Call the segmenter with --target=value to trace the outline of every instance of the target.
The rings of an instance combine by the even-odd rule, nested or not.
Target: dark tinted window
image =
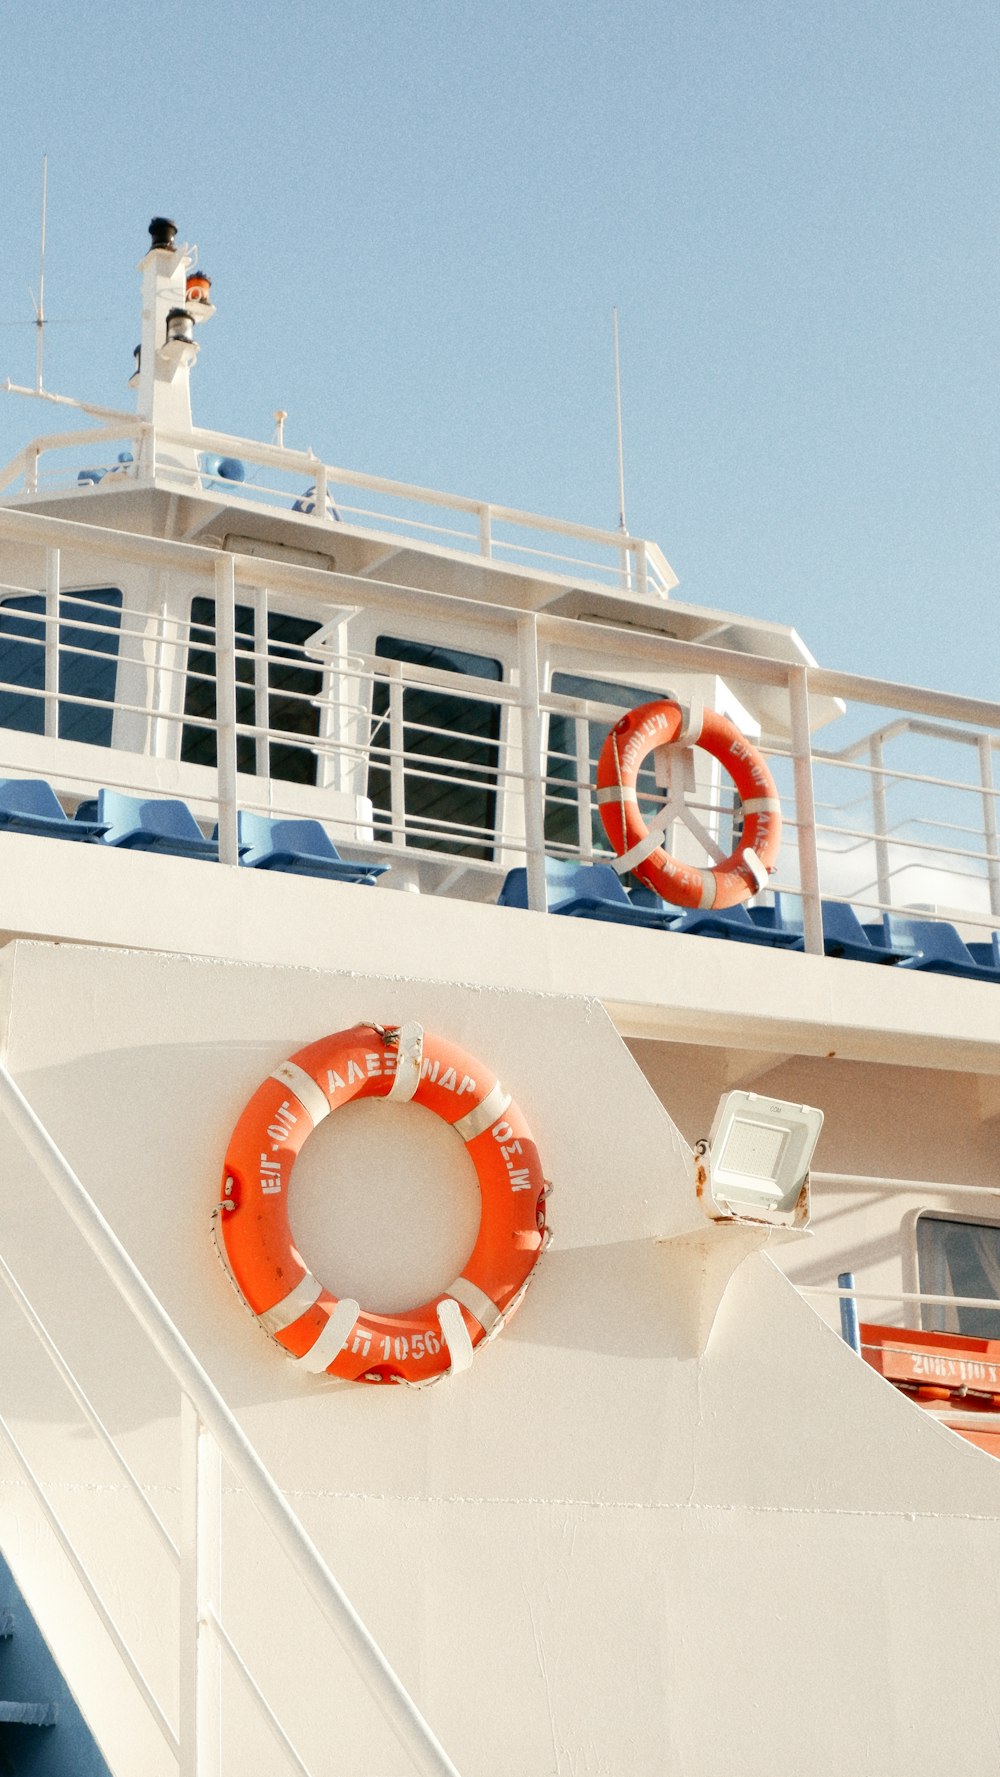
[[[99,706],[114,703],[122,597],[119,589],[104,588],[61,597],[59,632],[60,654],[58,736],[110,747],[114,710]],[[29,733],[44,734],[45,638],[45,597],[40,593],[5,599],[0,606],[0,726]]]
[[[321,626],[313,620],[276,611],[268,614],[267,662],[254,660],[255,614],[252,606],[235,606],[237,723],[252,729],[255,719],[255,670],[267,674],[267,721],[271,732],[267,769],[260,772],[278,780],[316,783],[316,753],[310,743],[319,733],[319,712],[314,701],[322,690],[322,668],[304,653],[304,644]],[[191,628],[184,714],[212,724],[216,719],[215,601],[199,597],[191,603]],[[215,730],[191,722],[183,728],[181,756],[185,761],[213,766],[218,762]],[[251,775],[258,772],[257,737],[251,732],[237,735],[237,769]]]
[[[429,686],[406,685],[403,689],[404,792],[407,828],[406,844],[477,859],[492,858],[501,716],[500,705]],[[368,793],[373,802],[377,838],[392,840],[389,746],[389,686],[381,677],[374,684]],[[503,678],[499,661],[455,649],[382,636],[376,642],[376,657],[497,681]]]
[[[549,715],[546,784],[545,836],[548,844],[578,850],[580,843],[577,800],[577,776],[575,719],[569,716],[553,713]],[[662,692],[618,684],[564,672],[552,674],[551,691],[597,703],[609,704],[626,711],[647,702],[662,699]],[[609,721],[588,721],[589,781],[593,786],[597,761],[611,725]],[[651,806],[659,806],[664,799],[656,785],[651,762],[648,758],[637,779],[638,795],[650,797]],[[596,850],[611,853],[594,801],[592,808],[592,842]]]
[[[921,1304],[921,1323],[926,1329],[959,1333],[971,1337],[1000,1339],[1000,1225],[932,1215],[921,1215],[916,1222],[919,1287],[921,1293],[998,1299],[998,1310]]]

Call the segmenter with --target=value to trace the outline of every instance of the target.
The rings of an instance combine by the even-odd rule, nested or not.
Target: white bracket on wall
[[[669,1276],[670,1299],[680,1337],[679,1347],[688,1357],[701,1357],[706,1352],[723,1298],[736,1271],[754,1253],[797,1239],[811,1238],[809,1229],[771,1226],[742,1221],[712,1223],[691,1231],[661,1237]]]

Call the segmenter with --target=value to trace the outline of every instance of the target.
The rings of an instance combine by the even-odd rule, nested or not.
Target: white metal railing
[[[1000,705],[602,625],[598,628],[428,591],[68,523],[22,511],[0,510],[0,544],[21,545],[17,570],[0,583],[0,775],[50,776],[69,810],[103,786],[156,795],[173,782],[209,832],[218,824],[222,861],[235,863],[238,806],[323,821],[346,853],[376,847],[398,872],[404,865],[427,891],[486,896],[512,865],[527,865],[530,906],[544,909],[544,854],[592,859],[610,856],[592,792],[597,748],[624,706],[547,690],[548,673],[564,664],[603,683],[610,658],[615,679],[640,685],[708,675],[729,679],[750,702],[757,686],[784,703],[784,735],[763,742],[782,794],[786,833],[773,888],[802,897],[805,949],[822,953],[821,899],[847,901],[871,922],[900,907],[928,907],[986,938],[1000,923],[1000,869],[995,752],[1000,743]],[[373,632],[425,638],[456,624],[503,664],[502,680],[365,653],[352,643],[351,617],[361,610]],[[171,578],[172,600],[145,608],[129,597],[115,615],[78,588],[100,583],[109,556]],[[736,841],[729,786],[701,773],[690,796],[695,813],[724,849]],[[810,699],[842,699],[856,735],[839,750],[811,738]],[[80,713],[106,719],[105,744],[77,752],[61,743]],[[80,690],[88,668],[107,671],[112,641],[118,655],[117,682]],[[282,640],[279,623],[295,612],[317,626],[294,641]],[[210,601],[209,624],[190,616],[194,598]],[[28,614],[9,602],[33,598]],[[73,591],[63,590],[72,559]]]
[[[198,491],[224,491],[227,499],[304,513],[322,533],[347,524],[396,540],[402,538],[526,566],[549,575],[666,597],[678,581],[656,543],[598,527],[581,525],[502,505],[326,464],[311,451],[297,451],[199,428],[183,433],[155,427],[137,417],[60,399],[58,403],[90,414],[100,423],[88,431],[58,433],[35,439],[0,471],[0,494],[51,492],[102,481],[107,475],[144,482],[166,477]],[[186,472],[174,459],[160,463],[163,448],[190,452],[194,467]],[[41,469],[42,458],[71,452],[73,468]],[[244,480],[220,478],[219,460],[239,465]],[[351,503],[344,494],[353,491],[381,496],[381,503]],[[33,396],[37,391],[15,387],[8,379],[0,389]],[[441,520],[428,516],[438,511],[449,516]]]
[[[869,1287],[865,1288],[796,1284],[799,1293],[806,1296],[833,1298],[843,1300],[867,1300],[990,1310],[1000,1313],[1000,1297],[983,1298]]]
[[[181,1393],[182,1479],[182,1532],[178,1549],[94,1407],[5,1262],[0,1261],[0,1275],[56,1371],[115,1462],[178,1571],[181,1609],[179,1658],[180,1704],[176,1730],[137,1664],[127,1642],[10,1425],[0,1416],[0,1435],[61,1546],[133,1684],[177,1762],[179,1777],[219,1777],[222,1734],[219,1653],[223,1652],[252,1695],[279,1743],[303,1777],[310,1773],[222,1623],[220,1613],[223,1459],[259,1512],[286,1559],[341,1642],[414,1767],[424,1777],[458,1777],[458,1773],[209,1378],[4,1065],[0,1063],[0,1104],[8,1121],[178,1385]]]

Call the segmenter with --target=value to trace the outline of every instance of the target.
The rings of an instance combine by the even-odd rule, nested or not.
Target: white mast
[[[43,393],[43,343],[45,319],[44,310],[44,291],[46,236],[47,164],[47,152],[43,157],[39,291],[37,303],[35,302],[37,337],[36,378],[36,393]]]
[[[619,321],[617,305],[612,309],[613,319],[613,335],[615,390],[619,509],[619,528],[622,533],[627,535],[625,508],[622,410],[619,341]]]

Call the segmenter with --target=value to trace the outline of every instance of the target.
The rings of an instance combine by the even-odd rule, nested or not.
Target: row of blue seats
[[[772,906],[685,911],[671,907],[639,884],[628,893],[616,871],[608,864],[583,865],[572,860],[545,858],[545,870],[548,912],[560,915],[613,922],[641,929],[688,933],[789,950],[804,950],[804,927],[801,898],[775,892]],[[852,907],[842,902],[822,901],[824,949],[828,956],[1000,983],[1000,934],[994,932],[988,941],[965,943],[951,923],[892,912],[873,923],[862,923]],[[523,867],[508,872],[498,898],[499,905],[528,908],[527,873]]]
[[[96,799],[82,802],[72,819],[65,813],[49,782],[41,779],[0,779],[0,829],[185,857],[217,860],[218,834],[206,838],[186,803],[179,799],[141,798],[102,787]],[[237,818],[241,865],[369,885],[390,866],[370,861],[350,862],[342,858],[320,822],[314,820],[273,818],[240,810]]]

